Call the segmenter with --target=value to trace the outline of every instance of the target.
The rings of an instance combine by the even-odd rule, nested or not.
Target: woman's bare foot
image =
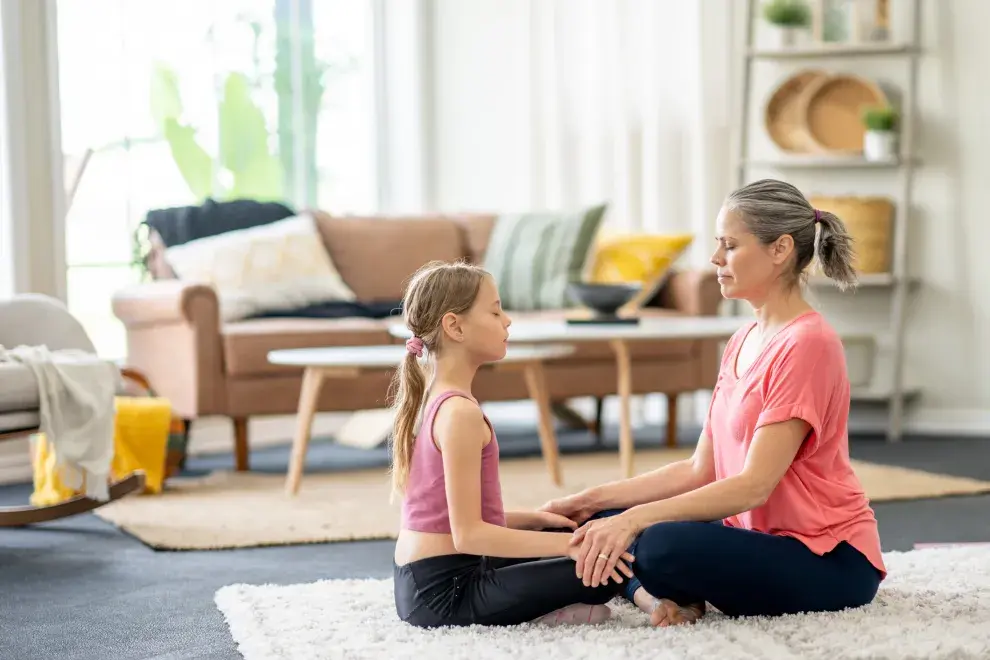
[[[669,599],[656,599],[654,608],[650,614],[651,624],[657,627],[665,627],[669,626],[696,623],[704,614],[704,604],[694,604],[686,606],[681,606]]]
[[[681,606],[668,599],[658,599],[649,594],[644,588],[640,587],[634,594],[634,602],[642,610],[650,616],[651,624],[658,627],[694,623],[704,615],[705,607],[704,603]]]

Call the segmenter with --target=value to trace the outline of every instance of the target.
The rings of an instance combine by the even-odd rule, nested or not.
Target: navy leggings
[[[728,616],[764,615],[769,616],[803,612],[836,611],[871,603],[882,579],[880,573],[863,554],[844,541],[825,555],[817,555],[796,539],[725,526],[718,522],[667,522],[655,524],[643,531],[628,549],[636,557],[632,565],[636,578],[626,582],[625,596],[630,600],[641,585],[650,595],[685,605],[707,602]],[[592,517],[600,518],[618,514],[622,510],[606,510]]]

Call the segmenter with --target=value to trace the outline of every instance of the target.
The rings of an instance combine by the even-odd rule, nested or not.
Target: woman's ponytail
[[[835,282],[840,289],[844,290],[856,284],[857,278],[853,265],[854,251],[851,238],[844,224],[837,216],[830,212],[817,210],[816,217],[819,227],[815,243],[815,254],[824,275]]]

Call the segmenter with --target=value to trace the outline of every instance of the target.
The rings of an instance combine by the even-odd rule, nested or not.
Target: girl
[[[613,570],[595,586],[584,585],[574,562],[581,549],[570,544],[571,534],[540,530],[554,528],[569,532],[577,526],[559,514],[548,512],[504,512],[498,474],[498,444],[493,428],[470,391],[478,367],[505,357],[510,319],[501,307],[496,283],[487,272],[470,264],[433,262],[420,269],[412,278],[405,293],[403,305],[406,324],[413,334],[393,385],[397,412],[393,430],[392,473],[394,491],[402,495],[402,521],[394,556],[394,598],[399,618],[415,626],[508,625],[537,620],[546,623],[598,623],[611,615],[606,603],[622,589],[620,571],[631,577],[629,553],[619,553]],[[435,358],[434,380],[429,389],[418,361],[424,349]],[[414,427],[425,402],[425,407],[418,433]]]
[[[800,286],[814,257],[826,275],[843,288],[855,282],[850,236],[837,216],[813,208],[795,186],[776,180],[760,180],[735,191],[726,200],[717,220],[717,246],[712,258],[724,298],[746,300],[754,309],[756,321],[739,330],[727,344],[704,428],[693,457],[633,478],[608,484],[546,504],[542,509],[586,523],[573,536],[580,549],[578,568],[586,585],[597,585],[616,558],[631,550],[637,557],[626,596],[650,613],[654,624],[665,625],[695,621],[703,613],[706,600],[727,615],[770,615],[814,611],[832,611],[869,604],[886,574],[875,515],[850,464],[848,442],[850,387],[841,339],[824,318],[804,300]]]

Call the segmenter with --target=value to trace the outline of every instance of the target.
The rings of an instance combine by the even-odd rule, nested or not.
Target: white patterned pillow
[[[326,249],[313,216],[301,214],[265,225],[215,235],[168,248],[165,252],[165,258],[180,280],[205,282],[213,285],[218,292],[221,318],[226,321],[238,320],[261,312],[286,311],[322,302],[355,300],[355,294],[341,278]]]

